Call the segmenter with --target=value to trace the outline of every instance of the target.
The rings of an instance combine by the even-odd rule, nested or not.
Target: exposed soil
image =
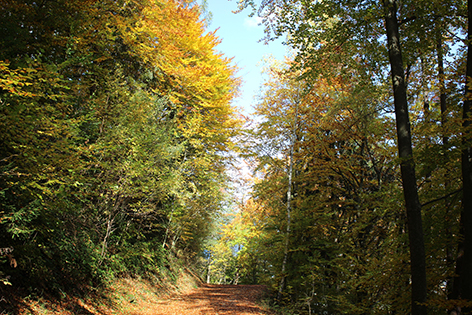
[[[159,283],[139,278],[126,278],[118,279],[106,290],[99,294],[81,298],[70,296],[65,296],[59,300],[45,297],[36,299],[19,297],[14,295],[8,296],[0,290],[0,315],[6,314],[27,315],[153,315],[196,315],[200,314],[211,315],[275,315],[261,302],[267,287],[259,285],[215,285],[203,284],[199,278],[189,270],[184,270],[174,282],[166,278],[160,279]]]
[[[163,300],[148,306],[146,310],[136,310],[131,313],[133,315],[176,315],[184,314],[193,315],[199,314],[212,315],[255,315],[266,315],[273,314],[261,306],[257,303],[264,294],[265,287],[256,285],[204,285],[175,297]]]

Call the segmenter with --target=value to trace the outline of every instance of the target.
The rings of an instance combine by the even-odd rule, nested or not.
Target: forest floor
[[[195,315],[199,314],[214,315],[267,315],[271,313],[258,304],[264,292],[264,286],[246,285],[203,285],[185,294],[169,299],[162,300],[156,304],[147,305],[143,308],[138,308],[129,315],[157,315],[182,314]]]
[[[20,306],[13,312],[3,312],[0,302],[0,314],[39,315],[51,314],[72,315],[195,315],[201,314],[210,315],[274,315],[267,306],[263,306],[262,302],[266,289],[263,285],[214,285],[204,284],[188,274],[180,278],[171,287],[167,284],[158,286],[142,279],[127,278],[116,282],[105,294],[101,294],[94,297],[82,298],[65,297],[59,301],[44,298],[40,299],[23,299],[19,302]]]

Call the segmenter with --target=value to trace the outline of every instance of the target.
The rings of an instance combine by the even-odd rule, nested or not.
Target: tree
[[[426,24],[426,30],[434,29],[440,17],[452,21],[458,18],[461,7],[460,2],[446,9],[441,9],[440,4],[435,2],[425,6],[394,1],[361,1],[357,2],[347,1],[291,1],[265,1],[258,7],[251,1],[239,1],[240,8],[251,6],[262,18],[268,34],[267,39],[270,40],[272,34],[276,37],[287,34],[287,43],[298,51],[295,68],[304,70],[305,76],[316,79],[323,75],[328,63],[338,68],[332,73],[343,74],[348,73],[352,69],[372,75],[373,80],[384,81],[385,77],[387,61],[390,66],[390,70],[397,129],[397,139],[400,162],[409,236],[412,285],[412,300],[411,305],[413,314],[425,314],[427,285],[421,207],[418,196],[410,126],[408,102],[404,63],[408,69],[431,47],[426,40],[417,42],[414,38]],[[400,31],[406,40],[400,41]],[[461,23],[448,22],[457,25]],[[423,34],[417,38],[423,39]]]
[[[0,7],[0,29],[7,35],[0,39],[0,112],[1,146],[0,153],[0,240],[14,247],[23,262],[13,276],[11,284],[20,283],[19,277],[30,277],[28,283],[47,283],[48,289],[57,291],[66,287],[80,289],[103,281],[114,274],[155,272],[169,256],[185,253],[191,261],[200,250],[214,218],[223,207],[225,198],[227,152],[234,146],[234,138],[239,132],[240,120],[230,101],[236,95],[239,82],[230,59],[215,52],[219,41],[215,33],[207,33],[200,15],[202,11],[193,1],[173,0],[133,2],[125,1],[25,1],[5,1]]]
[[[472,2],[468,0],[468,15],[467,56],[466,73],[464,99],[462,109],[463,120],[462,125],[464,129],[462,135],[462,155],[461,157],[463,194],[462,199],[462,205],[460,222],[463,238],[459,244],[456,271],[457,275],[454,279],[454,297],[466,300],[469,303],[472,301],[472,210],[472,198],[470,194],[472,191],[472,168],[471,161],[472,149],[470,145],[470,118],[472,110],[471,88],[472,70]],[[466,304],[464,311],[465,315],[472,310],[471,304]],[[461,308],[456,305],[455,314],[461,314]]]
[[[412,288],[411,291],[411,310],[412,314],[426,314],[427,285],[426,278],[426,268],[422,218],[421,213],[421,205],[419,200],[418,193],[413,155],[406,86],[403,65],[397,13],[397,1],[385,0],[384,3],[387,41],[391,71],[392,83],[394,94],[395,113],[397,130],[398,154],[401,161],[400,163],[407,218],[410,251]]]
[[[392,139],[392,121],[379,113],[385,101],[384,89],[372,86],[365,82],[361,85],[358,77],[353,72],[351,78],[321,79],[314,83],[292,80],[293,76],[284,74],[289,65],[275,66],[268,67],[269,80],[264,86],[256,111],[260,116],[261,123],[251,136],[255,137],[252,149],[258,162],[257,173],[261,179],[255,186],[254,192],[264,224],[260,239],[268,249],[262,252],[261,265],[271,266],[262,270],[265,276],[258,278],[270,286],[278,294],[282,276],[286,284],[281,303],[288,302],[298,309],[307,307],[309,312],[328,312],[347,311],[352,314],[371,309],[390,307],[401,312],[405,304],[403,297],[388,298],[384,287],[397,287],[400,292],[406,278],[393,280],[392,274],[403,273],[406,266],[397,252],[404,248],[400,222],[401,216],[392,205],[398,203],[395,181],[397,176],[393,166]],[[287,184],[289,177],[290,136],[293,129],[291,114],[297,113],[296,138],[293,149],[293,172],[290,234],[285,233],[287,225]],[[284,250],[287,235],[289,240],[289,249],[286,261],[286,273],[280,274],[285,260]],[[380,271],[377,263],[382,260],[389,267]],[[394,243],[398,251],[392,253],[388,244]],[[377,298],[379,294],[386,297],[381,301]],[[296,104],[297,95],[303,95]],[[390,210],[387,220],[385,213]],[[374,272],[378,277],[371,277]]]

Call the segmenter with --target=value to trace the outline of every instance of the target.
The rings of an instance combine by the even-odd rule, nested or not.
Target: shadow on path
[[[261,299],[266,289],[264,286],[256,285],[204,285],[189,293],[183,295],[170,301],[164,302],[167,306],[174,305],[176,307],[174,312],[180,312],[183,314],[196,314],[243,315],[247,314],[268,315],[273,314],[257,305],[257,301]]]

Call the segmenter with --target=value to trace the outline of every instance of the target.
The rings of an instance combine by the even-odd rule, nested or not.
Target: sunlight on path
[[[179,297],[163,300],[146,312],[133,313],[132,315],[143,315],[147,314],[158,315],[202,314],[211,315],[215,314],[222,315],[268,315],[272,314],[256,303],[262,296],[265,288],[264,286],[250,285],[204,285],[185,294]]]

